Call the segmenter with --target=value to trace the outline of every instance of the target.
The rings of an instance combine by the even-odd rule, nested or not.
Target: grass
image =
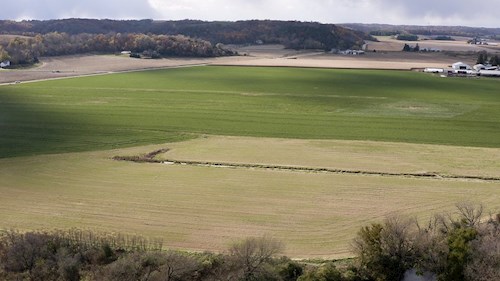
[[[51,153],[98,150],[188,139],[200,134],[317,139],[367,140],[418,143],[445,144],[480,147],[500,147],[500,97],[498,90],[499,81],[491,79],[445,79],[420,73],[389,71],[222,67],[195,67],[187,68],[97,76],[5,86],[0,88],[0,158]]]
[[[158,155],[156,159],[164,159],[191,161],[291,166],[299,167],[341,169],[352,171],[361,171],[385,173],[434,173],[443,175],[495,177],[500,177],[500,148],[478,148],[451,146],[361,141],[283,139],[215,136],[205,136],[205,137],[183,142],[168,144],[169,151]]]
[[[201,251],[206,250],[223,251],[230,242],[250,236],[269,234],[286,243],[286,255],[299,258],[339,258],[351,256],[349,243],[361,226],[381,220],[392,214],[416,216],[424,222],[432,213],[453,210],[455,203],[465,200],[481,202],[494,211],[498,211],[499,198],[498,183],[346,175],[260,170],[142,164],[114,161],[109,158],[115,155],[132,155],[166,146],[177,145],[172,151],[188,149],[194,144],[187,142],[184,147],[178,143],[109,151],[46,155],[0,159],[0,227],[25,230],[40,229],[65,229],[76,227],[100,231],[142,235],[153,238],[163,238],[167,247]],[[419,154],[414,150],[411,155]],[[274,140],[263,140],[269,143]]]
[[[242,67],[195,67],[189,68],[119,74],[0,86],[0,228],[17,228],[23,230],[78,227],[164,238],[167,247],[195,250],[224,250],[230,241],[254,235],[271,234],[287,244],[286,254],[295,257],[350,257],[349,243],[360,227],[393,214],[403,214],[425,219],[432,213],[452,210],[455,203],[465,200],[479,201],[497,212],[499,199],[498,182],[427,179],[333,174],[131,163],[111,160],[115,155],[136,155],[167,147],[173,149],[161,157],[181,159],[288,165],[388,172],[437,172],[449,174],[499,177],[500,109],[499,81],[492,79],[448,79],[412,72]]]

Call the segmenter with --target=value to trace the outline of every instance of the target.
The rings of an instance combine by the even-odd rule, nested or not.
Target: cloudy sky
[[[346,0],[136,0],[132,1],[118,0],[10,0],[2,2],[2,19],[20,20],[25,19],[55,19],[75,17],[81,18],[140,19],[174,20],[183,19],[222,20],[272,19],[285,20],[315,21],[325,23],[377,23],[400,24],[433,25],[459,25],[493,27],[500,27],[500,18],[497,13],[500,9],[500,0]]]

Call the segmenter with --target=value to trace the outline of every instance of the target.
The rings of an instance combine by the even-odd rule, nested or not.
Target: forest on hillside
[[[172,21],[138,20],[106,20],[84,19],[64,19],[41,21],[36,20],[26,21],[12,21],[6,20],[0,21],[0,32],[4,34],[13,34],[31,36],[42,35],[55,32],[65,34],[69,36],[81,34],[136,34],[157,35],[179,35],[207,41],[214,45],[218,43],[229,44],[254,44],[258,42],[264,44],[283,44],[286,48],[299,49],[320,49],[329,50],[333,48],[342,49],[360,47],[364,44],[364,40],[372,38],[363,32],[353,30],[330,24],[323,24],[312,22],[284,21],[258,20],[230,22],[217,21],[211,22],[192,20]]]
[[[365,33],[344,28],[339,26],[309,22],[283,21],[264,21],[210,22],[190,20],[177,21],[123,20],[66,19],[62,20],[33,21],[12,21],[6,20],[0,21],[0,33],[20,36],[7,40],[0,41],[0,61],[10,60],[13,65],[22,64],[32,64],[37,62],[39,57],[91,53],[106,53],[119,52],[125,50],[133,52],[134,57],[142,56],[151,58],[168,57],[212,57],[232,55],[236,54],[222,45],[225,44],[283,44],[286,48],[295,49],[318,49],[329,50],[333,48],[341,49],[354,48],[360,48],[368,37]]]
[[[342,24],[343,27],[349,28],[377,36],[404,34],[413,34],[431,36],[445,35],[452,36],[479,37],[500,38],[500,28],[469,27],[465,26],[428,26],[406,25],[373,24],[347,23],[349,24]]]
[[[23,65],[37,63],[39,57],[46,56],[52,56],[69,55],[91,53],[119,53],[124,50],[132,52],[130,56],[138,58],[143,57],[151,58],[170,57],[216,57],[221,56],[234,55],[234,52],[225,48],[219,44],[214,45],[205,40],[195,39],[181,35],[157,35],[136,33],[122,34],[118,33],[98,34],[92,34],[84,33],[72,35],[66,33],[53,32],[42,35],[38,34],[33,37],[26,36],[20,37],[16,37],[0,45],[0,61],[9,60],[12,65]]]

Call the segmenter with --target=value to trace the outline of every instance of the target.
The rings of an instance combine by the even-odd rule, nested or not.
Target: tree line
[[[497,54],[493,55],[488,54],[486,51],[481,51],[478,53],[478,57],[476,63],[479,64],[489,64],[493,66],[500,66],[500,58]]]
[[[494,38],[500,36],[500,28],[469,27],[465,26],[428,26],[406,25],[373,24],[364,24],[355,23],[351,24],[343,24],[343,26],[357,30],[369,33],[376,36],[386,36],[395,35],[403,33],[416,34],[430,36],[438,36],[442,35],[470,37],[489,37]]]
[[[419,38],[418,35],[410,34],[398,34],[396,37],[397,40],[408,41],[418,41]]]
[[[162,240],[149,240],[141,237],[103,234],[75,229],[67,231],[49,232],[28,232],[4,231],[0,236],[0,280],[105,280],[136,281],[176,280],[191,281],[211,280],[326,281],[401,281],[409,270],[429,275],[438,281],[458,280],[473,281],[500,280],[500,215],[486,217],[482,205],[463,203],[457,205],[457,215],[442,214],[433,216],[426,225],[419,224],[416,220],[393,216],[380,223],[375,223],[361,228],[352,244],[356,258],[344,261],[295,261],[282,255],[283,243],[269,236],[249,238],[232,243],[224,253],[193,253],[163,249]]]
[[[196,39],[181,35],[159,35],[135,33],[121,34],[122,33],[93,34],[83,33],[72,35],[67,33],[53,32],[45,34],[38,34],[32,37],[23,36],[15,37],[8,42],[0,45],[0,61],[10,60],[12,64],[32,64],[37,62],[39,57],[44,56],[56,56],[89,53],[115,53],[125,50],[140,54],[145,54],[151,57],[167,56],[184,57],[213,57],[229,55],[235,54],[221,45],[214,45],[206,40]]]
[[[407,52],[418,52],[420,51],[420,47],[418,43],[413,47],[408,44],[405,43],[403,47],[402,51]]]
[[[68,19],[61,20],[35,21],[0,21],[0,29],[3,33],[12,34],[23,34],[33,36],[37,34],[45,34],[53,32],[66,33],[72,35],[83,33],[94,34],[121,33],[137,33],[161,35],[183,35],[208,41],[214,44],[220,43],[227,44],[253,44],[258,41],[267,44],[284,44],[287,48],[300,49],[321,49],[330,50],[334,48],[339,49],[360,48],[364,43],[364,39],[374,39],[363,32],[356,31],[331,24],[322,24],[313,22],[257,20],[231,22],[223,21],[212,22],[193,20],[169,21],[139,20],[122,20]]]

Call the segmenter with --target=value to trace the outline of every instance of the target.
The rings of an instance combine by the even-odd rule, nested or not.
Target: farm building
[[[462,62],[457,62],[452,65],[453,73],[463,75],[468,75],[475,74],[475,72],[472,68],[471,66]]]
[[[479,64],[477,64],[473,66],[474,70],[478,71],[483,70],[497,70],[498,68],[497,66],[487,65]]]
[[[478,75],[482,76],[495,77],[500,77],[500,70],[480,70],[479,72],[478,70]]]
[[[477,64],[472,67],[462,62],[457,62],[453,64],[451,69],[444,69],[440,68],[428,67],[423,70],[426,73],[445,73],[449,76],[474,77],[475,76],[498,77],[500,77],[500,67],[496,66],[493,66],[489,64]],[[444,75],[441,76],[445,77]]]
[[[426,68],[425,67],[424,72],[429,73],[444,73],[444,69],[442,68],[432,68],[428,67],[430,68]]]
[[[365,54],[365,51],[359,50],[353,50],[347,49],[349,50],[343,50],[338,52],[339,54],[346,55],[361,55]]]
[[[482,64],[477,64],[473,66],[473,69],[477,71],[484,70],[486,70],[486,66]]]
[[[9,66],[11,65],[10,61],[7,60],[7,61],[0,62],[0,68],[4,68]]]
[[[453,64],[452,65],[453,70],[472,70],[472,69],[469,65],[462,62],[457,62]]]

